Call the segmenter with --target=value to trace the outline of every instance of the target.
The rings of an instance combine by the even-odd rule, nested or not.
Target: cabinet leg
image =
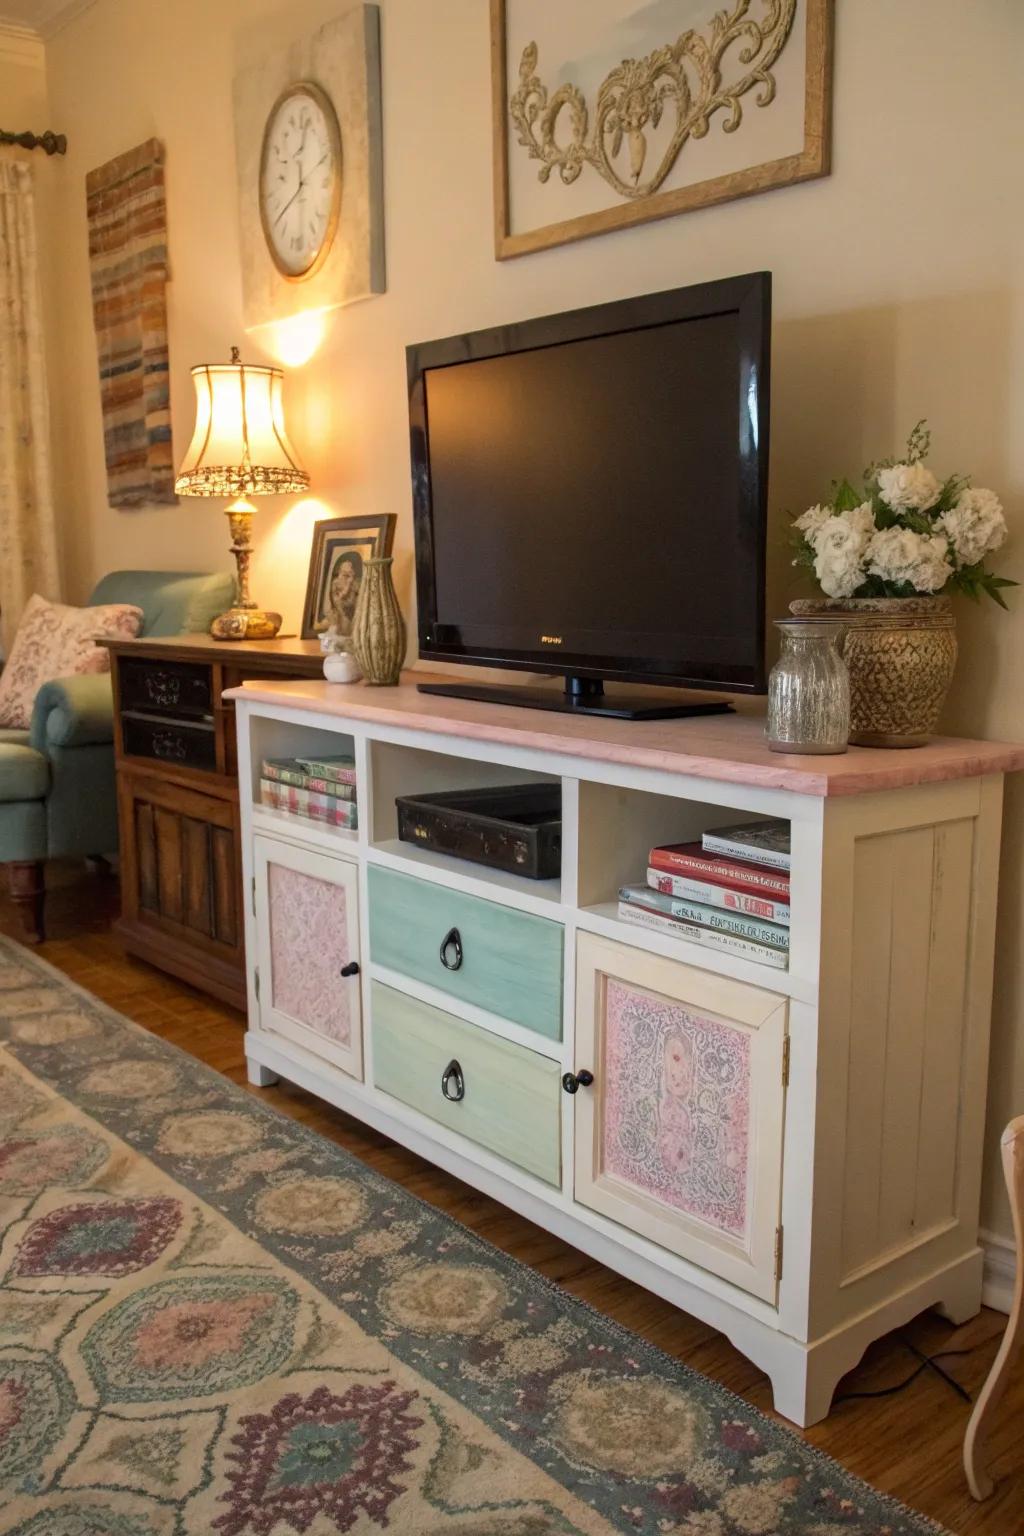
[[[980,1253],[975,1263],[963,1265],[950,1277],[945,1294],[933,1309],[947,1321],[958,1326],[977,1316],[981,1309],[982,1275],[983,1262]]]
[[[277,1084],[280,1080],[279,1075],[252,1058],[247,1058],[247,1072],[248,1082],[255,1087],[268,1087]]]
[[[775,1411],[802,1428],[810,1427],[828,1416],[836,1386],[849,1367],[845,1363],[815,1354],[788,1361],[770,1373],[773,1391],[773,1403]]]
[[[42,943],[45,937],[45,882],[43,861],[8,863],[9,890],[12,901],[20,910],[25,936],[29,943]]]

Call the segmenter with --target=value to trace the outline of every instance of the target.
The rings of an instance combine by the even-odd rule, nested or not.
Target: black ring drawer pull
[[[340,977],[347,978],[358,975],[360,971],[359,963],[355,961],[350,961],[340,968]]]
[[[463,949],[461,936],[457,927],[452,927],[441,942],[439,954],[442,965],[451,972],[459,970],[463,962]],[[454,961],[449,960],[448,953],[449,949],[454,950]]]
[[[586,1069],[582,1069],[576,1074],[569,1072],[562,1076],[562,1086],[565,1092],[571,1095],[575,1095],[581,1087],[590,1087],[594,1081],[594,1074]]]
[[[453,1059],[446,1068],[441,1079],[441,1090],[445,1099],[454,1103],[460,1102],[465,1097],[465,1082],[461,1066],[457,1059]],[[454,1084],[454,1092],[449,1092],[449,1086]]]

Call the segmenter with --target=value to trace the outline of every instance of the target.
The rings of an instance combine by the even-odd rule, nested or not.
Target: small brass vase
[[[362,581],[354,615],[349,647],[357,661],[367,684],[378,686],[392,686],[398,683],[406,648],[406,629],[392,579],[393,557],[367,559],[364,563]]]

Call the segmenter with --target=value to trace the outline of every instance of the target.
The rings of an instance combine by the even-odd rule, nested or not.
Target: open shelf
[[[743,978],[757,979],[762,985],[788,991],[779,981],[788,975],[788,967],[778,967],[719,948],[702,945],[687,937],[682,924],[677,934],[622,920],[618,913],[618,893],[621,886],[646,884],[649,850],[656,845],[700,840],[702,832],[731,824],[771,819],[748,811],[619,786],[583,781],[579,784],[578,894],[582,926],[590,916],[598,919],[603,934],[671,958]]]
[[[552,907],[557,907],[561,899],[561,883],[559,879],[535,880],[439,853],[393,838],[370,844],[369,856],[372,861],[414,876],[418,875],[438,883],[546,916],[553,916]]]
[[[346,847],[353,851],[358,841],[358,832],[354,829],[330,826],[307,817],[284,811],[255,802],[252,813],[253,827],[257,832],[285,833],[328,852],[345,851]]]
[[[656,845],[698,840],[705,831],[735,823],[771,819],[749,811],[623,787],[581,780],[579,788],[578,890],[580,906],[586,908],[605,903],[616,904],[620,886],[645,882],[650,849]]]
[[[372,804],[366,829],[372,854],[384,855],[380,860],[411,874],[422,874],[528,910],[539,910],[561,902],[562,878],[539,880],[417,846],[399,839],[396,800],[399,796],[534,783],[560,784],[560,777],[500,763],[450,755],[392,743],[373,741],[370,748],[370,773],[372,784]]]
[[[267,758],[334,756],[345,754],[354,755],[354,739],[352,735],[331,729],[324,729],[255,714],[251,722],[251,762],[252,778],[251,791],[254,804],[262,810],[269,810],[260,804],[260,782],[262,761]],[[357,785],[357,798],[361,798],[361,786]]]
[[[805,981],[794,977],[788,969],[774,967],[717,949],[707,948],[684,937],[679,937],[623,921],[619,918],[617,900],[592,905],[580,910],[576,918],[579,928],[636,948],[701,969],[750,983],[767,990],[813,1003],[816,989]]]

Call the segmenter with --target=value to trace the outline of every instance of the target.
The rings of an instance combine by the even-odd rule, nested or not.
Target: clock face
[[[275,102],[265,128],[260,166],[259,203],[263,230],[271,256],[280,272],[291,281],[311,277],[326,257],[332,243],[337,222],[341,189],[341,141],[337,118],[329,98],[316,85],[304,82],[292,86]]]

